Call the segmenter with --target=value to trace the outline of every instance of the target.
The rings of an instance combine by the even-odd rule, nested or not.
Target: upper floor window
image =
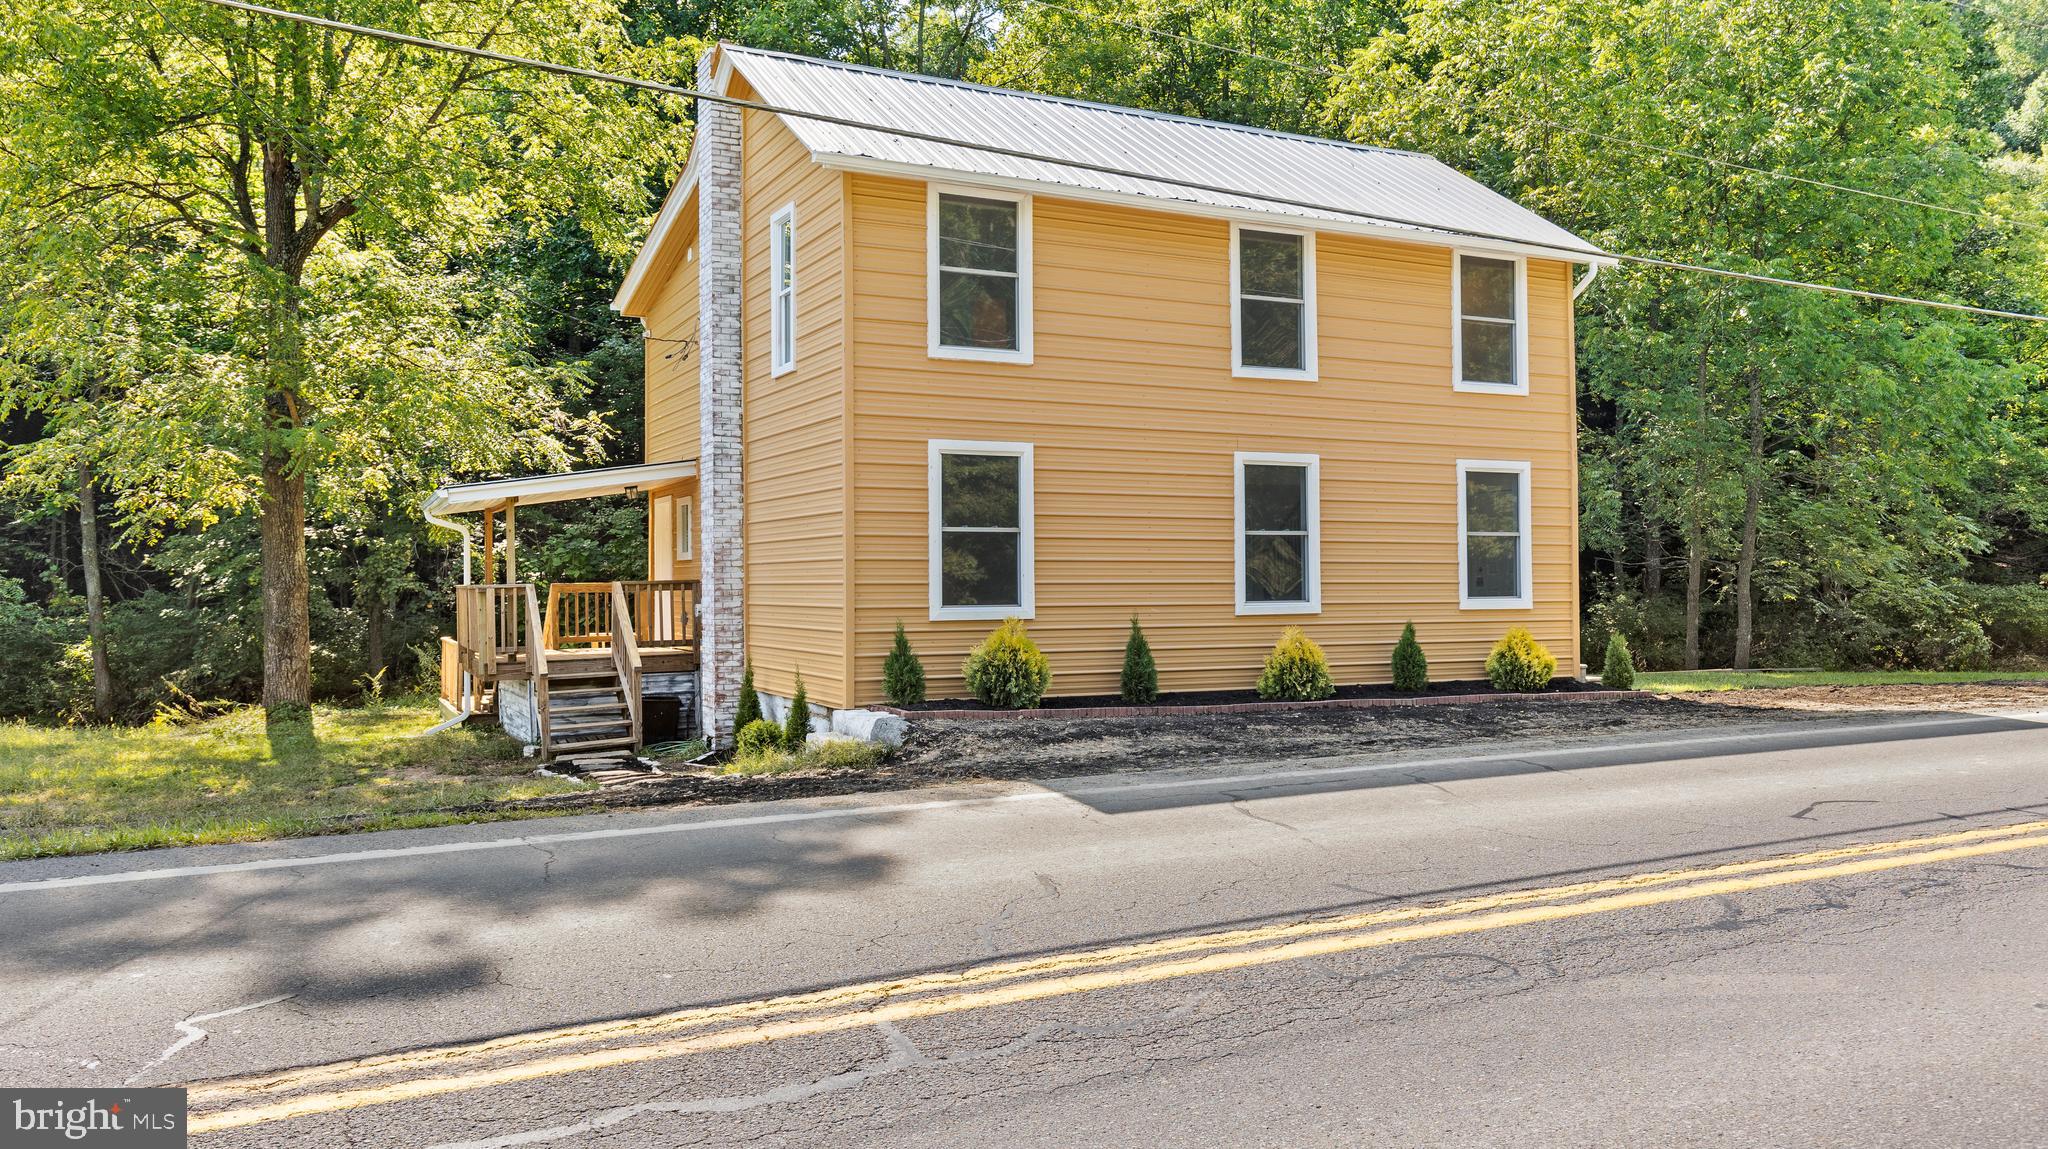
[[[1526,608],[1532,605],[1531,584],[1529,464],[1524,462],[1460,461],[1457,465],[1459,495],[1460,567],[1460,599],[1464,608]]]
[[[1518,258],[1460,254],[1455,257],[1454,292],[1457,313],[1454,334],[1455,389],[1527,394],[1526,335],[1522,319],[1526,304],[1524,262]]]
[[[1314,235],[1302,232],[1264,230],[1232,226],[1233,248],[1231,265],[1233,360],[1234,374],[1253,377],[1314,379],[1316,373],[1315,274]]]
[[[795,352],[794,203],[779,210],[771,219],[770,234],[771,314],[771,373],[780,375],[795,366]]]
[[[930,354],[937,357],[981,359],[1029,363],[1031,356],[1031,204],[1029,197],[994,191],[950,191],[933,186],[928,191],[928,317]]]
[[[929,443],[930,614],[933,619],[998,619],[1013,615],[1029,618],[1033,611],[1033,539],[1032,448],[1031,444],[935,440]]]
[[[1320,610],[1319,565],[1319,458],[1313,455],[1242,453],[1236,454],[1236,569],[1238,614],[1314,613]]]

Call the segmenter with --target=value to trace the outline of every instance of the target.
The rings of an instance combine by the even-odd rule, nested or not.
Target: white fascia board
[[[1455,233],[1375,223],[1362,219],[1335,219],[1306,212],[1250,210],[1140,194],[1083,187],[1057,182],[970,172],[957,169],[812,150],[811,159],[827,169],[957,185],[986,187],[1049,197],[1114,204],[1176,214],[1201,216],[1257,225],[1279,224],[1297,229],[1366,236],[1415,245],[1522,256],[1598,266],[1615,266],[1618,261],[1608,255],[1537,244],[1472,238]]]

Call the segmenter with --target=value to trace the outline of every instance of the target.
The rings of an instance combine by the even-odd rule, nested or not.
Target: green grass
[[[1705,672],[1639,672],[1636,681],[1636,689],[1660,692],[1726,691],[1761,687],[1956,684],[1995,682],[2020,682],[2048,684],[2048,671],[1894,671],[1842,672],[1711,671]]]
[[[406,700],[350,709],[315,706],[311,723],[267,728],[260,710],[247,709],[198,723],[127,728],[54,728],[0,723],[0,860],[167,846],[249,841],[329,832],[418,827],[534,815],[524,812],[448,813],[441,808],[527,798],[583,789],[571,780],[533,776],[534,762],[521,759],[517,745],[499,733],[460,729],[420,738],[441,717],[434,702]]]
[[[768,775],[796,772],[839,769],[861,769],[873,766],[887,757],[888,749],[875,743],[844,741],[830,741],[793,753],[783,749],[736,756],[723,767],[723,774]]]

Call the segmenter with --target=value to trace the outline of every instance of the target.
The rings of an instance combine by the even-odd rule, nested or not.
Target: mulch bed
[[[909,707],[879,706],[874,708],[910,719],[1097,718],[1249,713],[1307,709],[1356,709],[1404,706],[1450,705],[1540,699],[1564,701],[1591,701],[1639,696],[1638,691],[1608,690],[1596,684],[1561,677],[1539,692],[1500,691],[1484,680],[1435,681],[1422,691],[1398,691],[1385,684],[1343,686],[1329,699],[1313,701],[1277,701],[1262,699],[1253,690],[1168,692],[1161,695],[1155,704],[1128,705],[1115,695],[1058,696],[1044,699],[1038,708],[1027,710],[995,708],[973,699],[930,700]]]

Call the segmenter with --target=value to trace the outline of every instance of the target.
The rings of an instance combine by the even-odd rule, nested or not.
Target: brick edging
[[[1147,705],[1011,710],[953,709],[941,710],[913,710],[884,705],[869,708],[909,720],[930,719],[997,720],[1047,718],[1100,718],[1248,713],[1296,710],[1388,708],[1498,703],[1563,702],[1590,702],[1649,696],[1647,692],[1634,690],[1590,690],[1584,691],[1527,694],[1493,693],[1401,698],[1330,699],[1315,701],[1268,701],[1183,705]]]

